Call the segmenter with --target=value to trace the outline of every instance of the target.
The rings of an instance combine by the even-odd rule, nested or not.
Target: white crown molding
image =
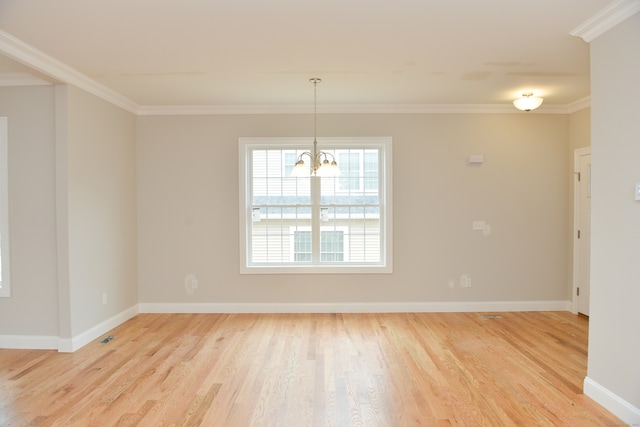
[[[383,313],[406,312],[502,312],[525,311],[571,311],[571,301],[495,301],[493,302],[409,302],[387,303],[139,303],[140,313]]]
[[[574,101],[574,102],[567,105],[567,114],[571,114],[584,109],[590,108],[591,106],[590,101],[591,103],[591,98],[592,97],[588,96],[581,99]]]
[[[508,104],[372,104],[339,104],[318,106],[318,114],[569,114],[569,107],[560,105],[544,105],[540,108],[532,112],[522,112],[515,109],[509,102]],[[157,116],[164,115],[250,115],[273,114],[313,114],[313,106],[304,105],[201,105],[179,106],[164,105],[166,106],[140,106],[137,113],[141,115]]]
[[[153,106],[140,106],[138,109],[138,115],[148,115],[152,116],[171,115],[232,115],[287,114],[304,114],[313,113],[313,107],[305,105],[155,105]]]
[[[138,109],[138,105],[129,99],[114,91],[98,83],[94,80],[52,57],[40,51],[16,38],[8,33],[0,30],[0,52],[8,57],[32,68],[63,83],[70,84],[82,89],[111,103],[135,114]]]
[[[585,41],[589,43],[601,35],[640,11],[640,0],[616,0],[598,13],[570,32],[570,35],[580,37]]]

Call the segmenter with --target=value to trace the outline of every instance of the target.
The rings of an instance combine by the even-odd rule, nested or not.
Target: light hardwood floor
[[[141,314],[110,332],[116,338],[105,344],[94,342],[70,355],[50,351],[0,350],[0,426],[315,426],[592,426],[621,425],[621,421],[582,394],[582,382],[586,374],[588,320],[563,311],[538,313],[500,313],[501,318],[486,318],[480,313],[329,314]]]

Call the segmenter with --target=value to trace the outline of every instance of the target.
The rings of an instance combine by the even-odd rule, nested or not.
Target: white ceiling
[[[141,106],[185,106],[308,105],[313,99],[313,88],[308,81],[311,76],[324,79],[318,87],[318,104],[355,105],[508,104],[523,90],[533,90],[545,99],[545,106],[572,104],[589,96],[589,43],[569,33],[611,5],[611,0],[324,0],[315,3],[305,0],[0,0],[0,29],[12,37],[65,64]],[[5,56],[27,63],[26,56],[1,48],[0,75],[14,79],[28,69]],[[37,77],[65,81],[39,64],[27,64],[38,70]]]

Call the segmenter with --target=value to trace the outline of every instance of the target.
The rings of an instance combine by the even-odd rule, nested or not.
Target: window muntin
[[[328,272],[391,271],[391,254],[389,249],[391,238],[389,219],[391,207],[386,198],[390,191],[391,143],[390,138],[352,138],[319,140],[320,149],[335,156],[343,174],[339,177],[291,177],[290,172],[299,155],[310,148],[310,141],[291,138],[241,138],[239,142],[241,197],[241,273],[269,273]]]

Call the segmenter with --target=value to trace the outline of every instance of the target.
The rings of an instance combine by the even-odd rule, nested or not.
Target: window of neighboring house
[[[313,148],[310,140],[298,138],[240,138],[239,143],[240,171],[240,215],[241,273],[361,272],[392,272],[391,236],[391,138],[328,138],[318,140],[318,149],[333,155],[338,162],[341,172],[340,177],[292,177],[291,171],[300,154]],[[303,156],[306,165],[310,163],[309,157]]]
[[[8,121],[6,117],[0,117],[0,297],[10,297],[10,293],[9,246],[9,231],[8,208]]]
[[[322,262],[326,262],[345,261],[345,244],[344,237],[346,226],[341,230],[326,230],[321,226],[320,237],[320,258]],[[311,242],[312,234],[311,230],[292,230],[293,244],[294,249],[291,254],[292,256],[292,261],[299,262],[310,262],[312,259],[312,246]]]

